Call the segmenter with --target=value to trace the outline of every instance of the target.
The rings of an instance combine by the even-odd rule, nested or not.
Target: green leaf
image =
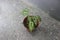
[[[28,16],[28,21],[32,21],[32,17]]]
[[[35,27],[33,22],[31,20],[29,23],[29,29],[32,33],[32,29],[33,31]]]
[[[41,17],[40,16],[36,16],[36,19],[39,21],[41,21]]]
[[[34,15],[33,20],[36,26],[37,24],[37,19]]]
[[[22,10],[22,14],[25,16],[28,15],[29,11],[29,10],[30,9],[26,8]]]

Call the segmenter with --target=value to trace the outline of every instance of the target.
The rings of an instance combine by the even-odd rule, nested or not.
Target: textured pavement
[[[27,1],[32,4],[33,4],[44,11],[48,13],[49,13],[50,16],[58,20],[60,20],[60,0],[25,0],[23,1]]]
[[[40,9],[35,7],[35,6],[28,3],[26,3],[20,0],[0,0],[0,40],[60,40],[60,22],[52,18],[47,14],[49,13],[46,13]],[[32,15],[37,15],[41,16],[42,20],[40,25],[39,26],[36,30],[35,32],[31,33],[26,30],[22,23],[25,16],[24,17],[21,13],[21,10],[25,8],[29,8],[30,12],[29,14]],[[28,6],[28,4],[29,4],[29,5]]]

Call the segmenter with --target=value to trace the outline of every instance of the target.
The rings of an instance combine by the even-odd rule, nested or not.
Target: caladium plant
[[[27,8],[26,8],[22,10],[22,14],[25,16],[27,16],[28,23],[28,27],[31,33],[35,28],[35,26],[38,24],[36,23],[41,21],[41,20],[40,16],[32,16],[28,15],[30,10]]]

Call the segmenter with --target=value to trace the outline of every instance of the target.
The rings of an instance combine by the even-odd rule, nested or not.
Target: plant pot
[[[28,25],[28,17],[25,17],[23,21],[23,24],[26,29],[30,32]],[[36,25],[34,30],[32,32],[39,26],[40,22],[41,21],[37,21],[37,25]],[[32,17],[31,15],[30,17]]]

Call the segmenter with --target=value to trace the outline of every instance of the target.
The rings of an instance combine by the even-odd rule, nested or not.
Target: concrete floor
[[[29,2],[35,5],[39,8],[43,10],[44,11],[49,13],[49,15],[58,20],[60,20],[60,0],[26,0]]]
[[[24,4],[26,3],[20,0],[0,0],[0,40],[60,40],[60,22],[52,18],[47,14],[45,12],[38,8],[35,8],[34,5],[30,5],[29,3]],[[30,10],[30,15],[40,15],[42,19],[42,21],[40,25],[39,24],[39,28],[37,28],[35,32],[31,33],[27,31],[26,30],[22,23],[25,16],[24,17],[21,13],[21,10],[25,8],[29,8]],[[29,4],[29,5],[28,6],[28,4]]]

